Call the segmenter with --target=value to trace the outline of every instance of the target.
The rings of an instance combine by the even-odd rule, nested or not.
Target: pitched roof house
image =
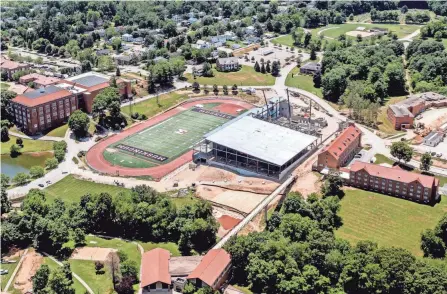
[[[140,288],[142,289],[142,293],[171,293],[171,276],[169,272],[169,266],[170,252],[167,250],[161,248],[157,248],[152,250],[148,251],[143,254],[141,266],[141,275]]]

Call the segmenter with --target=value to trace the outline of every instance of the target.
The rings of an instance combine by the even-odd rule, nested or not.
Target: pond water
[[[31,167],[36,165],[43,166],[45,165],[45,159],[53,157],[53,152],[39,152],[37,153],[24,153],[14,158],[9,155],[1,155],[1,173],[8,175],[12,179],[17,173],[22,172],[27,173]]]

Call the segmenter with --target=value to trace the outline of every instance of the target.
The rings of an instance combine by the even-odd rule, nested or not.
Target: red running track
[[[213,103],[217,102],[222,104],[215,108],[229,114],[236,114],[236,109],[244,108],[249,109],[253,107],[251,104],[241,101],[229,100],[210,97],[208,99],[198,100],[181,104],[174,108],[158,115],[144,122],[131,127],[118,134],[109,137],[101,141],[95,145],[87,152],[86,159],[89,166],[93,169],[101,173],[112,175],[127,176],[151,176],[154,180],[159,180],[166,175],[192,160],[193,151],[191,150],[168,163],[159,166],[147,168],[134,168],[115,166],[103,157],[103,152],[108,146],[121,140],[128,136],[161,122],[185,110],[189,109],[198,104]]]

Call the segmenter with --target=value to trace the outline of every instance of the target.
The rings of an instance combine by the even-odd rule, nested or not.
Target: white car
[[[0,275],[4,275],[8,274],[8,270],[2,269],[0,269]]]

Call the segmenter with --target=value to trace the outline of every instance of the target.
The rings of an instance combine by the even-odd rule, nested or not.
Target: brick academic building
[[[40,88],[36,90],[19,95],[11,101],[11,105],[14,115],[16,125],[26,133],[33,135],[58,126],[64,123],[75,110],[81,109],[89,113],[92,111],[93,100],[100,91],[110,86],[110,77],[94,72],[87,73],[59,81],[55,84]],[[117,83],[121,97],[131,96],[131,85],[129,81],[118,78]]]

